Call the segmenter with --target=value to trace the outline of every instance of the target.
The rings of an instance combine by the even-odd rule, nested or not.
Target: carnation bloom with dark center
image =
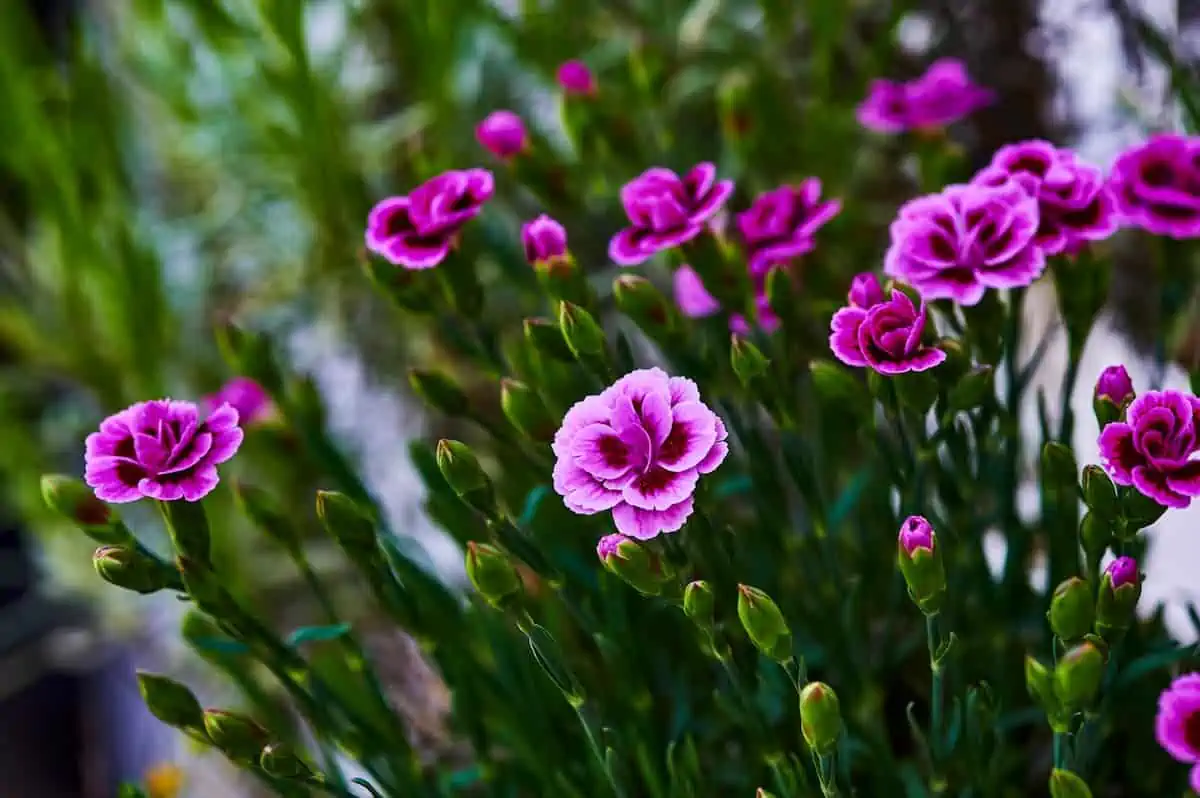
[[[585,516],[609,510],[619,533],[643,540],[680,529],[693,511],[693,494],[701,475],[714,471],[728,455],[727,432],[721,419],[701,401],[696,384],[688,379],[669,376],[659,368],[632,371],[600,394],[584,398],[567,412],[552,444],[557,459],[553,472],[553,485],[569,509]]]
[[[820,201],[821,183],[817,178],[809,178],[794,186],[781,186],[758,196],[749,209],[738,214],[736,220],[741,239],[745,247],[751,273],[757,276],[765,275],[773,265],[784,263],[813,249],[815,245],[813,237],[817,230],[840,211],[841,203],[837,200]]]
[[[223,404],[203,420],[197,406],[190,402],[163,399],[138,403],[103,420],[98,431],[86,437],[85,478],[100,500],[116,503],[132,502],[144,497],[165,501],[179,500],[198,501],[214,489],[219,481],[217,465],[230,459],[237,451],[243,439],[243,432],[238,423],[238,413],[230,404]]]
[[[1110,181],[1118,212],[1125,223],[1138,226],[1152,233],[1179,239],[1200,237],[1200,137],[1175,134],[1158,134],[1118,156],[1111,170]]]
[[[1113,196],[1100,169],[1082,161],[1071,150],[1058,148],[1046,141],[1032,140],[1005,146],[997,150],[990,165],[977,174],[972,183],[1001,187],[1008,179],[1015,177],[1039,202],[1039,225],[1035,240],[1047,255],[1074,252],[1087,242],[1107,239],[1119,226]]]
[[[612,238],[609,247],[609,256],[617,265],[628,266],[640,264],[658,252],[678,246],[699,236],[733,191],[733,181],[716,179],[716,167],[710,163],[700,163],[682,178],[669,169],[658,167],[649,169],[623,187],[620,193],[622,205],[631,224]]]
[[[970,78],[962,61],[952,58],[944,58],[934,62],[924,74],[908,82],[876,80],[871,83],[867,97],[858,109],[858,120],[867,128],[886,133],[892,133],[925,128],[940,128],[956,121],[993,102],[996,97],[993,92],[974,83]]]
[[[1147,392],[1134,399],[1128,408],[1125,421],[1106,424],[1100,435],[1099,444],[1102,463],[1116,484],[1132,487],[1165,507],[1186,508],[1200,491],[1200,398],[1173,390]]]
[[[263,419],[271,413],[271,398],[256,381],[247,377],[235,377],[223,385],[218,391],[203,398],[202,405],[205,411],[210,414],[224,404],[230,405],[237,411],[239,424],[244,427]]]
[[[481,212],[482,206],[494,194],[494,179],[492,173],[483,169],[447,171],[420,185],[406,196],[390,197],[377,204],[370,212],[365,236],[367,248],[396,265],[409,269],[428,269],[439,265],[450,252],[462,227]]]
[[[875,303],[865,308],[852,304],[836,312],[831,321],[830,347],[836,357],[844,363],[857,367],[869,367],[882,374],[891,375],[928,370],[942,363],[947,356],[942,350],[926,345],[923,340],[927,313],[923,302],[918,308],[903,291],[894,288],[889,300],[869,292],[853,292],[850,299],[864,298]]]
[[[1200,673],[1189,673],[1176,678],[1169,687],[1160,694],[1155,727],[1157,741],[1168,754],[1179,762],[1193,766],[1190,775],[1190,785],[1193,791],[1200,793]]]
[[[1029,285],[1043,273],[1046,257],[1036,242],[1039,220],[1038,202],[1014,178],[997,185],[951,185],[939,193],[915,198],[904,205],[890,228],[891,242],[885,258],[885,273],[915,287],[925,299],[949,298],[963,305],[977,305],[988,288],[1015,288]]]

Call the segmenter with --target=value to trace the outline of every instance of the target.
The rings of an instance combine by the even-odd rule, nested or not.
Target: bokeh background
[[[178,635],[180,605],[171,597],[137,597],[103,586],[90,567],[91,544],[47,514],[38,492],[40,473],[81,473],[83,438],[104,415],[140,399],[164,395],[196,399],[234,376],[219,353],[213,330],[233,321],[271,334],[300,394],[322,397],[324,425],[382,503],[397,535],[417,541],[446,580],[460,579],[459,550],[437,532],[409,455],[410,443],[440,436],[407,394],[406,363],[439,347],[438,336],[400,316],[372,294],[362,271],[362,222],[376,198],[401,191],[444,168],[487,163],[473,127],[497,107],[520,111],[547,150],[567,153],[552,75],[563,59],[583,58],[602,82],[628,92],[629,123],[645,140],[614,143],[608,193],[653,161],[679,167],[706,158],[735,174],[753,157],[746,192],[807,174],[821,177],[829,194],[857,198],[838,222],[864,231],[821,263],[830,273],[847,274],[877,265],[892,213],[911,188],[902,149],[857,127],[853,111],[872,76],[911,77],[939,55],[959,56],[1000,101],[950,132],[964,161],[978,167],[1003,143],[1037,136],[1068,144],[1101,166],[1149,130],[1183,127],[1200,47],[1200,3],[1186,0],[818,0],[808,3],[706,0],[8,0],[0,5],[0,619],[0,794],[6,798],[106,798],[122,780],[149,778],[159,797],[253,795],[215,756],[201,756],[144,713],[131,675],[135,666],[179,674],[215,704],[229,689],[220,654]],[[1088,418],[1088,387],[1104,365],[1128,361],[1138,388],[1185,381],[1200,362],[1200,336],[1177,330],[1170,349],[1156,348],[1158,293],[1135,247],[1119,250],[1109,306],[1084,354],[1077,417]],[[284,626],[313,619],[298,573],[232,515],[217,527],[223,568]],[[1184,603],[1200,589],[1194,577],[1196,513],[1170,513],[1155,529],[1146,598],[1167,603],[1166,622],[1181,640],[1196,639]],[[407,639],[381,632],[372,641],[396,701],[433,747],[445,746],[446,695]],[[317,481],[283,430],[264,427],[237,466],[278,495],[298,495]],[[503,191],[484,221],[498,269],[522,267],[516,229],[538,206],[519,192]],[[1054,289],[1040,285],[1026,324],[1056,341],[1039,370],[1045,391],[1056,392],[1067,353],[1057,334]],[[567,223],[585,266],[603,272],[604,217],[584,207]],[[314,539],[312,562],[336,584],[342,563]],[[162,540],[154,516],[133,511],[126,518],[150,544]],[[1082,422],[1077,432],[1080,461],[1094,460],[1094,430]]]

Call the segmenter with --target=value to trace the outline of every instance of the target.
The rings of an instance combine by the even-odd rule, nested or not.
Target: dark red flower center
[[[628,460],[628,448],[620,438],[614,435],[605,435],[599,439],[599,449],[601,454],[607,466],[618,467],[625,465]]]
[[[1183,725],[1183,735],[1189,748],[1193,751],[1200,752],[1200,709],[1188,715],[1184,720]]]
[[[660,457],[669,463],[677,460],[684,454],[689,438],[687,425],[676,422],[672,427],[671,431],[661,447],[659,453]]]

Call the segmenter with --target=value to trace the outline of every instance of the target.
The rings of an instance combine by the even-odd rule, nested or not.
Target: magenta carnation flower
[[[1193,791],[1200,793],[1200,673],[1189,673],[1176,678],[1164,692],[1160,694],[1155,727],[1158,743],[1173,758],[1182,763],[1193,766],[1190,775],[1190,785]]]
[[[914,129],[943,127],[960,119],[993,102],[996,97],[993,92],[972,82],[963,63],[959,59],[945,58],[934,62],[923,75],[906,83],[877,79],[870,84],[867,97],[858,109],[858,119],[863,126],[884,133],[895,133]]]
[[[1158,134],[1118,156],[1111,170],[1110,181],[1119,213],[1124,221],[1153,233],[1179,239],[1200,237],[1200,137],[1175,134]]]
[[[247,377],[234,377],[217,391],[202,398],[202,405],[206,413],[211,414],[223,405],[228,404],[237,411],[239,425],[247,426],[263,419],[271,412],[271,398],[256,381]]]
[[[542,214],[535,219],[522,225],[521,236],[526,259],[531,265],[564,256],[567,251],[567,237],[565,229],[561,224],[546,214]]]
[[[556,75],[557,81],[562,89],[569,95],[590,95],[596,93],[596,85],[592,73],[582,61],[576,60],[568,60],[559,66]]]
[[[1014,288],[1029,285],[1042,274],[1046,257],[1035,241],[1039,225],[1038,202],[1013,179],[999,185],[951,185],[939,193],[915,198],[901,207],[898,217],[890,227],[891,244],[885,257],[885,273],[915,287],[927,299],[949,298],[963,305],[977,305],[988,288]]]
[[[481,211],[482,205],[493,196],[494,180],[492,173],[483,169],[469,169],[460,171],[448,171],[418,186],[407,196],[391,197],[380,202],[370,211],[366,233],[366,247],[396,265],[409,269],[427,269],[437,266],[449,253],[461,228]]]
[[[496,157],[507,160],[519,154],[526,148],[528,139],[525,126],[520,116],[510,110],[497,110],[488,115],[476,128],[476,136],[479,143]]]
[[[820,202],[821,184],[817,178],[809,178],[794,186],[781,186],[758,196],[749,209],[737,214],[737,225],[746,250],[751,274],[763,276],[773,265],[786,262],[815,248],[813,237],[817,230],[840,211],[841,203],[837,200]]]
[[[1131,401],[1135,394],[1131,378],[1123,365],[1114,365],[1104,369],[1097,381],[1094,391],[1094,399],[1106,398],[1119,407],[1123,406],[1127,401]]]
[[[866,309],[885,301],[883,289],[877,276],[869,272],[864,272],[853,277],[847,298],[851,306]]]
[[[869,367],[882,374],[890,375],[928,370],[942,363],[947,357],[942,350],[928,346],[922,340],[926,322],[924,302],[918,308],[904,292],[893,289],[890,299],[880,301],[868,307],[850,306],[837,311],[831,321],[830,347],[836,357],[848,366]]]
[[[712,163],[700,163],[682,178],[669,169],[654,166],[621,188],[621,200],[631,225],[612,238],[609,247],[609,256],[617,265],[628,266],[637,265],[661,250],[676,247],[700,235],[708,222],[721,208],[733,191],[733,181],[716,179],[716,169]]]
[[[1195,458],[1200,449],[1200,399],[1174,390],[1148,392],[1134,399],[1128,409],[1125,421],[1106,424],[1098,438],[1102,463],[1116,484],[1133,487],[1164,507],[1185,508],[1200,494],[1200,459]]]
[[[1118,222],[1113,196],[1100,169],[1083,162],[1070,150],[1058,148],[1046,141],[1032,140],[1002,147],[996,152],[990,165],[979,173],[971,182],[1001,187],[1010,177],[1015,177],[1039,202],[1039,226],[1035,241],[1047,255],[1077,252],[1086,242],[1106,239],[1117,230]]]
[[[706,288],[697,272],[691,266],[683,265],[675,271],[673,281],[675,301],[681,313],[687,318],[702,318],[714,315],[721,311],[721,304]],[[764,332],[771,333],[778,329],[781,323],[779,318],[770,307],[769,300],[761,289],[755,292],[755,307],[758,325]],[[730,329],[734,332],[748,336],[752,327],[743,314],[731,314],[729,323]]]
[[[553,473],[553,485],[571,511],[585,515],[611,510],[616,529],[622,534],[643,540],[680,529],[693,511],[693,494],[700,476],[714,471],[728,455],[725,424],[702,402],[694,381],[670,376],[658,368],[630,372],[600,394],[584,398],[568,411],[552,445],[557,458]]]
[[[198,501],[214,489],[219,482],[217,465],[231,459],[243,441],[243,432],[238,423],[238,413],[231,405],[223,404],[202,421],[197,405],[189,402],[164,399],[138,403],[104,420],[97,431],[86,438],[85,479],[102,501],[117,503],[131,502],[144,497],[165,501],[179,500]]]

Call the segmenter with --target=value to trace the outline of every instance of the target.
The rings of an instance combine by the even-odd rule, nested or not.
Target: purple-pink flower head
[[[508,160],[521,153],[526,148],[528,141],[527,133],[522,119],[514,112],[507,110],[497,110],[488,115],[476,128],[476,137],[480,144],[497,158]]]
[[[558,68],[556,75],[560,87],[569,95],[591,95],[596,93],[596,86],[594,78],[588,67],[581,61],[572,59],[562,63]]]
[[[1110,181],[1118,211],[1123,221],[1140,227],[1152,233],[1179,239],[1200,237],[1200,137],[1175,134],[1158,134],[1118,156],[1111,170]]]
[[[1138,564],[1134,558],[1127,556],[1117,558],[1110,562],[1104,572],[1114,590],[1118,589],[1126,585],[1135,585],[1139,582]]]
[[[902,524],[900,528],[898,538],[900,545],[908,556],[912,556],[919,548],[932,552],[937,541],[932,527],[928,520],[922,516],[913,515],[908,517]]]
[[[97,431],[86,438],[85,479],[102,501],[117,503],[131,502],[144,497],[166,501],[179,500],[198,501],[214,489],[219,482],[217,465],[230,459],[237,451],[243,439],[243,432],[238,423],[238,412],[226,403],[202,420],[198,406],[190,402],[163,399],[138,403],[105,419]]]
[[[1102,463],[1116,484],[1127,486],[1131,485],[1144,495],[1169,508],[1186,508],[1200,493],[1200,432],[1200,398],[1173,390],[1147,392],[1137,397],[1129,406],[1125,420],[1107,424],[1100,433],[1099,444]]]
[[[870,85],[867,97],[858,109],[858,119],[863,126],[884,133],[893,133],[926,128],[940,128],[956,121],[993,102],[995,96],[993,92],[972,82],[963,63],[957,59],[947,58],[934,62],[923,75],[906,83],[887,80],[874,80]]]
[[[598,542],[596,549],[598,558],[603,562],[617,555],[620,544],[629,539],[625,536],[620,534],[610,534],[602,537]]]
[[[831,321],[830,347],[836,357],[848,366],[869,367],[881,374],[890,375],[928,370],[942,363],[947,356],[942,350],[926,345],[923,340],[927,314],[923,302],[919,307],[902,291],[893,288],[890,299],[880,301],[868,307],[848,306],[837,311]]]
[[[1200,673],[1189,673],[1176,678],[1172,683],[1159,697],[1155,729],[1158,743],[1171,757],[1182,763],[1193,766],[1190,775],[1190,785],[1193,791],[1200,793]]]
[[[367,248],[396,265],[409,269],[426,269],[435,267],[449,254],[462,227],[480,213],[483,204],[493,196],[495,181],[491,172],[481,169],[446,171],[415,188],[409,195],[388,198],[377,204],[370,212],[365,236]]]
[[[659,251],[676,247],[700,235],[709,221],[717,214],[733,191],[733,181],[716,179],[716,167],[710,163],[700,163],[682,178],[668,168],[656,167],[647,170],[622,188],[621,201],[631,224],[610,240],[609,256],[617,265],[628,266],[640,264]]]
[[[630,372],[600,394],[584,398],[568,411],[552,445],[557,458],[553,473],[553,485],[571,511],[585,515],[611,510],[618,533],[643,540],[680,529],[693,511],[693,494],[700,476],[714,471],[728,455],[725,424],[701,400],[695,383],[655,368]]]
[[[963,305],[977,305],[988,288],[1016,288],[1032,284],[1044,271],[1045,255],[1036,243],[1039,220],[1037,199],[1026,192],[1015,178],[998,185],[951,185],[939,193],[918,197],[905,204],[890,228],[891,242],[885,258],[885,273],[915,287],[925,299],[951,299]]]
[[[521,234],[526,260],[532,265],[565,256],[567,251],[567,238],[565,228],[558,222],[545,213],[522,225]]]
[[[773,265],[787,262],[812,250],[815,245],[813,237],[817,230],[840,211],[841,204],[839,200],[820,201],[821,183],[817,178],[809,178],[794,186],[785,185],[759,195],[747,210],[737,214],[737,226],[747,254],[751,273],[756,276],[765,275]]]
[[[1037,198],[1039,207],[1039,228],[1035,239],[1046,255],[1075,252],[1088,242],[1106,239],[1117,230],[1118,222],[1113,196],[1100,169],[1082,161],[1070,150],[1058,148],[1046,141],[1030,140],[1002,147],[996,152],[990,165],[979,173],[972,181],[978,184],[1002,185],[1008,177],[1016,177],[1029,192]]]
[[[234,377],[217,391],[202,398],[202,405],[206,413],[211,414],[223,405],[227,404],[237,410],[239,425],[248,426],[264,418],[271,413],[272,406],[270,397],[256,381],[247,377]]]
[[[1105,368],[1098,378],[1094,392],[1094,399],[1106,398],[1119,407],[1123,406],[1134,398],[1135,393],[1131,378],[1123,365],[1114,365]]]
[[[852,280],[848,295],[848,300],[851,306],[866,309],[870,308],[885,301],[885,297],[881,283],[875,274],[868,272],[857,274]]]

